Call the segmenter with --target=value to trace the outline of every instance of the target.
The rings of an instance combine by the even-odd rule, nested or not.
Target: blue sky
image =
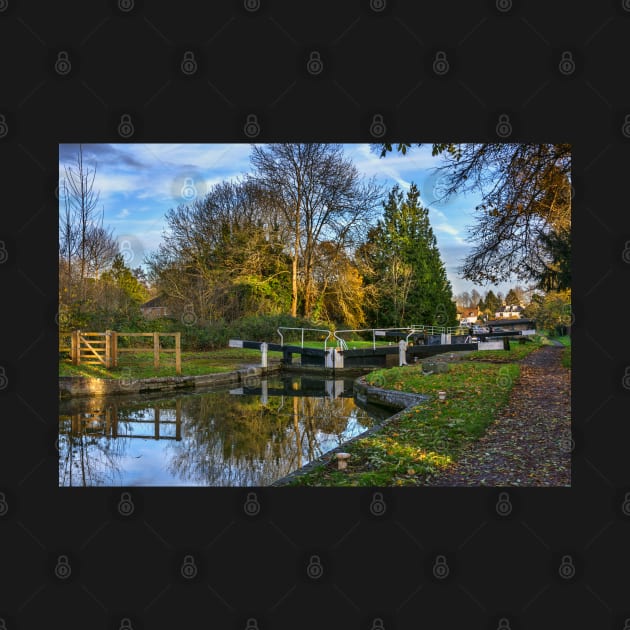
[[[112,228],[121,250],[127,250],[126,259],[132,267],[140,266],[145,255],[156,249],[166,227],[164,216],[167,210],[198,196],[204,196],[213,185],[225,180],[234,179],[251,170],[250,159],[251,144],[126,144],[83,144],[84,163],[96,169],[94,188],[100,192],[99,207],[104,213],[104,224]],[[457,268],[471,248],[466,240],[468,227],[474,223],[474,207],[480,201],[477,196],[458,196],[446,201],[439,200],[440,180],[434,169],[440,162],[439,157],[431,157],[431,144],[414,148],[405,156],[392,153],[382,159],[372,151],[369,144],[344,144],[344,152],[366,178],[373,176],[388,188],[397,182],[405,191],[412,181],[419,187],[422,204],[429,208],[430,221],[455,294],[475,287],[482,293],[489,288],[505,293],[513,283],[476,287],[458,276]],[[75,162],[78,144],[60,144],[59,149],[60,181],[64,176],[64,165]]]

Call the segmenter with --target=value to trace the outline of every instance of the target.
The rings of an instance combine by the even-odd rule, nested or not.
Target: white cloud
[[[455,236],[459,234],[458,230],[448,223],[444,222],[434,225],[434,230],[446,233]]]
[[[127,208],[123,208],[116,216],[118,218],[123,219],[129,216],[130,213],[128,209]]]

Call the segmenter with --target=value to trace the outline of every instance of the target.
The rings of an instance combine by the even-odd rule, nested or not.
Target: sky
[[[104,226],[111,228],[129,267],[142,266],[144,257],[156,249],[167,226],[163,217],[169,209],[205,195],[212,186],[222,181],[235,179],[252,170],[250,160],[251,144],[157,144],[82,144],[84,164],[95,170],[94,190],[99,192],[99,210],[103,212]],[[405,192],[412,182],[419,186],[421,203],[429,209],[429,217],[454,295],[475,288],[482,294],[489,289],[506,293],[515,282],[496,285],[476,286],[460,277],[456,271],[473,246],[467,241],[468,228],[474,224],[474,209],[480,200],[478,195],[460,195],[448,200],[440,199],[440,176],[435,170],[441,158],[431,156],[431,144],[415,147],[404,156],[393,152],[382,158],[367,144],[343,144],[345,155],[352,160],[361,175],[372,177],[389,189],[397,182]],[[59,175],[61,183],[65,175],[65,166],[76,162],[79,144],[59,144]],[[60,210],[64,201],[60,197]]]

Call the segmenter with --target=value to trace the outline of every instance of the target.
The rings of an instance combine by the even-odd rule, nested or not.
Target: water
[[[59,428],[59,486],[265,486],[297,469],[363,431],[393,412],[378,407],[357,405],[352,396],[352,379],[327,380],[318,377],[294,375],[252,380],[246,388],[138,395],[134,397],[76,399],[60,403]]]

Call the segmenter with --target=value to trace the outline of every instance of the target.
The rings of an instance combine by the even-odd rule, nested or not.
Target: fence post
[[[118,367],[118,335],[117,331],[112,331],[112,336],[113,367]]]
[[[71,333],[71,360],[72,364],[77,365],[77,331],[73,330]]]
[[[111,368],[111,331],[106,329],[105,334],[105,366],[107,369]]]
[[[175,335],[175,339],[176,361],[176,373],[181,375],[181,332],[177,332]]]
[[[80,335],[81,331],[77,329],[76,334],[77,339],[76,354],[76,365],[80,365],[81,355],[81,350]]]
[[[159,335],[156,331],[153,334],[154,345],[153,343],[154,349],[153,347],[154,353],[154,368],[158,368],[159,366]]]

